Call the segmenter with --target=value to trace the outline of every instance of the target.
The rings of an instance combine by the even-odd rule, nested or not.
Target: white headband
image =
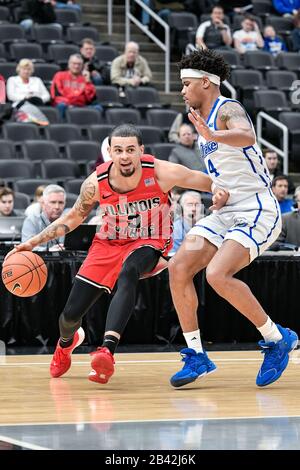
[[[192,69],[182,69],[181,72],[180,77],[181,79],[190,78],[201,78],[206,77],[213,83],[218,86],[220,86],[221,80],[220,82],[220,77],[214,74],[209,73],[202,70]]]

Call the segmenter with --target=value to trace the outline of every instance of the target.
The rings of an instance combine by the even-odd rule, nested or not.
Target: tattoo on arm
[[[82,185],[81,187],[80,194],[74,206],[74,207],[76,211],[82,219],[86,218],[89,214],[93,208],[95,204],[94,198],[96,191],[95,185],[91,182],[89,181],[85,181]]]
[[[70,228],[65,224],[52,222],[54,223],[51,224],[38,235],[38,244],[46,243],[50,240],[63,236],[69,232],[70,232]]]
[[[220,113],[219,117],[221,121],[226,123],[227,127],[229,122],[231,123],[238,122],[241,126],[239,127],[246,127],[250,129],[251,129],[251,126],[249,121],[246,115],[245,111],[238,103],[234,102],[226,102],[220,109]]]

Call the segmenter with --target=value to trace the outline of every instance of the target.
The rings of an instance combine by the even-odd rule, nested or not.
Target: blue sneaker
[[[189,348],[185,348],[180,351],[180,353],[182,356],[182,361],[185,362],[183,369],[171,377],[170,382],[173,387],[180,387],[195,381],[199,377],[206,375],[216,370],[216,365],[211,361],[209,359],[206,352],[202,353],[198,353],[193,349]]]
[[[286,368],[289,361],[289,353],[298,345],[298,337],[296,333],[288,328],[284,328],[277,324],[278,329],[282,335],[282,339],[276,343],[273,342],[267,343],[262,340],[258,343],[263,349],[261,352],[265,355],[263,363],[258,373],[256,380],[256,384],[261,387],[268,385],[278,380]]]

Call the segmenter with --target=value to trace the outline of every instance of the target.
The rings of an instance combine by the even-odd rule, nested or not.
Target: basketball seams
[[[43,264],[39,265],[38,268],[40,268],[40,269],[45,276],[47,276],[48,273],[46,264],[45,263],[43,259]],[[38,263],[40,262],[39,258],[41,257],[35,253],[33,253],[36,261]],[[44,265],[45,267],[45,272],[44,269]]]
[[[24,297],[25,292],[27,291],[31,284],[33,279],[33,274],[34,270],[32,270],[31,272],[30,270],[31,276],[32,274],[30,281],[27,286],[25,290],[23,290],[21,295],[19,296]]]
[[[35,264],[33,262],[30,258],[31,257],[28,257],[25,253],[20,251],[21,252],[17,252],[18,254],[23,256],[31,263],[34,268],[35,268]],[[34,253],[30,252],[28,253],[32,253],[30,254],[35,255]]]
[[[31,273],[36,270],[36,268],[32,269],[27,265],[19,264],[13,264],[8,266],[10,267],[10,268],[14,266],[24,266],[28,268],[29,270],[23,273],[17,277],[11,280],[4,285],[6,285],[10,284],[10,283],[15,281],[21,277],[27,274]],[[39,268],[44,265],[40,265],[36,267]],[[3,273],[4,269],[2,272]]]
[[[37,268],[36,267],[36,272],[38,276],[39,284],[39,288],[38,288],[39,290],[39,292],[42,287],[42,283],[41,279],[40,274]],[[39,259],[40,257],[35,254],[37,253],[33,253],[35,258],[36,263],[39,263]],[[43,272],[42,269],[41,271]]]

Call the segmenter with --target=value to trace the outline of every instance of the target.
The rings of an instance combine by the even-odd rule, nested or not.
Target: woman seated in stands
[[[37,106],[41,106],[50,101],[50,95],[42,80],[38,77],[32,76],[34,70],[34,66],[32,61],[28,59],[23,59],[19,61],[16,70],[18,75],[9,77],[7,81],[6,89],[7,91],[7,99],[13,102],[13,106],[21,106],[26,100]]]

